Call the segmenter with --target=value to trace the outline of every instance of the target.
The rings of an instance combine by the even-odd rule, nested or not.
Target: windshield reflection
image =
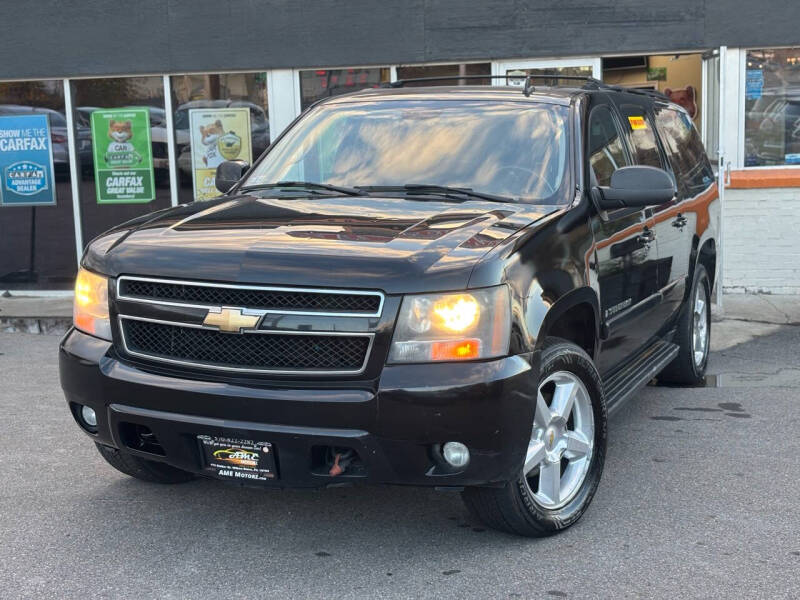
[[[306,181],[352,187],[365,186],[401,186],[407,184],[427,184],[467,188],[480,192],[512,197],[522,202],[559,203],[564,195],[559,193],[565,181],[568,161],[567,108],[555,105],[511,102],[387,100],[323,105],[313,110],[280,140],[245,182],[244,187],[283,181]]]

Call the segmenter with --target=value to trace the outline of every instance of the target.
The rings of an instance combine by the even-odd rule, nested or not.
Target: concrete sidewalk
[[[0,332],[6,332],[41,333],[59,335],[64,334],[71,324],[73,296],[15,296],[12,291],[11,296],[0,296]]]
[[[72,296],[48,297],[16,296],[12,293],[9,297],[0,297],[0,332],[17,332],[61,334],[70,326],[72,315]],[[784,325],[800,325],[800,295],[771,295],[737,294],[724,294],[721,310],[716,305],[712,307],[712,314],[715,321],[732,320]]]
[[[745,294],[744,293],[723,294],[721,311],[714,306],[711,313],[720,320],[736,320],[777,324],[800,325],[800,295]]]

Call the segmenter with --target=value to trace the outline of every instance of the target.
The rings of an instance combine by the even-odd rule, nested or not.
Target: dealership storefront
[[[433,85],[505,84],[507,80],[489,79],[489,75],[550,75],[585,75],[627,87],[655,89],[668,94],[690,112],[724,185],[722,284],[732,290],[800,293],[797,245],[792,238],[800,225],[800,46],[685,46],[680,52],[654,42],[647,50],[606,52],[590,55],[565,52],[549,56],[540,48],[532,58],[497,57],[499,51],[486,42],[482,60],[473,49],[468,60],[446,60],[450,52],[441,50],[441,60],[380,62],[376,65],[371,52],[345,63],[329,61],[321,38],[316,67],[292,68],[290,54],[276,61],[264,57],[263,68],[203,70],[147,69],[147,75],[96,67],[96,77],[80,72],[51,72],[48,78],[17,76],[0,82],[0,166],[2,173],[0,204],[0,293],[49,292],[70,289],[83,246],[106,228],[146,213],[195,200],[202,201],[212,194],[214,165],[227,158],[255,159],[302,110],[322,98],[412,77],[444,77]]]

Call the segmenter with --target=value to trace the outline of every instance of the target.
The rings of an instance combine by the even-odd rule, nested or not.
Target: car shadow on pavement
[[[96,517],[103,522],[114,521],[117,527],[128,527],[143,532],[148,529],[166,537],[185,537],[190,530],[195,538],[206,536],[234,541],[238,547],[263,547],[264,540],[279,537],[287,539],[321,557],[346,548],[356,537],[363,543],[382,545],[404,537],[422,545],[447,537],[450,543],[462,544],[466,541],[489,537],[516,540],[522,539],[488,529],[468,513],[458,493],[440,492],[431,489],[396,486],[368,485],[301,490],[260,489],[233,485],[204,478],[185,484],[164,485],[121,479],[95,489],[91,504],[96,507]]]

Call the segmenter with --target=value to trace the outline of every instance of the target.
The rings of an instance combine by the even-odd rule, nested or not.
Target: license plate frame
[[[277,471],[273,445],[269,442],[222,436],[197,435],[197,439],[200,446],[203,459],[204,470],[208,475],[221,480],[245,482],[269,482],[277,479]]]

